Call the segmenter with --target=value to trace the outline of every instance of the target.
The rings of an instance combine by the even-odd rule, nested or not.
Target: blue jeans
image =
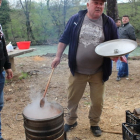
[[[2,109],[4,104],[4,99],[3,95],[4,95],[3,91],[5,80],[5,71],[4,71],[0,73],[0,113]],[[0,115],[0,138],[2,138],[1,133],[1,112]]]
[[[130,54],[125,55],[125,56],[127,59],[127,63],[121,62],[119,67],[118,76],[120,77],[124,77],[129,75],[128,64],[128,55]]]
[[[116,69],[118,72],[119,68],[121,61],[118,59],[116,63]],[[113,67],[113,59],[112,61],[112,69]]]
[[[119,70],[120,64],[121,62],[119,58],[116,63],[116,68],[118,72]]]

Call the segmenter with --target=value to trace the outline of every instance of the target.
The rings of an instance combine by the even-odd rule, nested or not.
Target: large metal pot
[[[38,119],[31,118],[25,113],[27,108],[26,106],[22,114],[24,119],[24,125],[26,137],[26,140],[64,140],[66,139],[64,135],[64,112],[63,107],[56,103],[51,103],[52,108],[55,109],[56,105],[59,113],[59,114],[50,118]],[[51,111],[50,112],[51,114]]]

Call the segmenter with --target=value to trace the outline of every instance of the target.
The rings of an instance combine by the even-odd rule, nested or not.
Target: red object
[[[117,62],[118,59],[121,59],[119,60],[125,63],[127,63],[127,58],[124,56],[119,56],[121,57],[116,57],[112,59],[113,61]]]
[[[120,59],[121,61],[127,63],[127,58],[125,56],[121,56]]]
[[[120,57],[116,57],[112,59],[113,61],[117,62],[117,61],[119,58]]]
[[[29,49],[30,47],[30,45],[31,41],[22,41],[20,42],[16,42],[19,49]]]

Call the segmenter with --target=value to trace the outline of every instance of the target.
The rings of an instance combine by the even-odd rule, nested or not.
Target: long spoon
[[[54,71],[54,68],[53,68],[48,81],[45,91],[43,95],[43,97],[40,101],[40,106],[41,108],[44,107],[45,102],[45,98],[49,85],[52,75]]]

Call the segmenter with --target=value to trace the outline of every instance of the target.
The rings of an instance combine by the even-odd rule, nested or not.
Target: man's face
[[[2,0],[0,0],[0,7],[2,3]]]
[[[116,23],[116,26],[119,27],[121,26],[121,21],[119,19]]]
[[[129,22],[129,18],[127,17],[123,17],[122,20],[123,24],[125,24]]]
[[[104,8],[104,0],[89,0],[88,4],[87,2],[87,7],[88,11],[87,16],[91,19],[97,19],[102,15]]]

